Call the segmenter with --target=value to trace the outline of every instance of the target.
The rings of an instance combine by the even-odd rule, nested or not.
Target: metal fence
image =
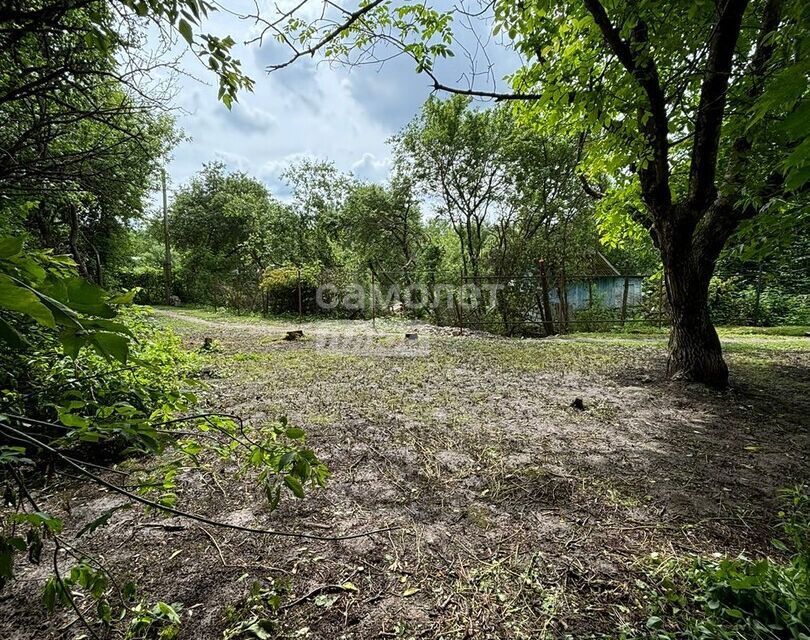
[[[663,286],[648,276],[636,275],[613,276],[584,274],[524,273],[509,274],[463,273],[452,274],[428,271],[327,271],[322,272],[314,279],[298,272],[297,279],[282,298],[283,310],[296,312],[300,319],[311,315],[372,320],[373,325],[381,317],[400,317],[424,320],[440,326],[454,326],[460,331],[480,330],[509,335],[547,335],[576,331],[603,330],[635,324],[663,325],[667,322]]]

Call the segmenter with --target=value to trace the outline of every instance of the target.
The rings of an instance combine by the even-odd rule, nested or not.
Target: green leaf
[[[115,316],[115,310],[106,303],[106,292],[98,286],[78,277],[67,279],[66,284],[67,298],[66,303],[70,308],[83,313],[94,315],[106,318],[111,318]]]
[[[18,349],[27,344],[23,337],[15,328],[2,318],[0,318],[0,340],[5,341],[11,348]]]
[[[20,254],[23,246],[23,239],[19,237],[2,237],[0,240],[0,258],[6,259]]]
[[[20,537],[7,537],[0,534],[0,587],[4,586],[13,576],[14,556],[15,552],[22,551],[26,548],[26,543],[24,539]]]
[[[31,513],[17,513],[12,516],[12,521],[19,523],[26,523],[36,527],[43,526],[52,532],[57,533],[61,532],[63,525],[62,520],[55,518],[44,512],[33,512]]]
[[[130,508],[132,503],[127,503],[110,508],[98,517],[87,523],[74,537],[79,538],[86,533],[92,533],[100,527],[107,525],[110,519],[117,511]]]
[[[321,594],[316,597],[314,601],[315,605],[326,609],[331,608],[338,599],[340,595],[336,594]]]
[[[60,335],[60,341],[64,354],[75,360],[78,356],[80,350],[87,342],[87,337],[84,335],[79,335],[73,330],[65,330]]]
[[[300,439],[305,436],[305,432],[303,429],[296,427],[289,427],[285,432],[286,436],[291,439]]]
[[[108,360],[113,359],[125,364],[127,360],[129,347],[129,342],[127,338],[115,333],[103,332],[95,332],[88,337],[89,343],[95,348],[97,352]]]
[[[76,414],[65,412],[59,412],[59,421],[65,426],[73,428],[83,429],[89,427],[89,420],[85,417]]]
[[[0,273],[0,308],[26,315],[40,323],[51,328],[55,327],[55,322],[53,314],[40,300],[32,290],[16,285],[13,279]]]
[[[133,338],[135,337],[131,330],[124,324],[104,319],[92,319],[83,321],[85,328],[90,329],[97,329],[109,332],[122,334]]]
[[[290,476],[285,476],[284,481],[285,485],[289,488],[296,498],[304,498],[304,491],[303,487],[299,481],[295,478]]]
[[[174,607],[166,603],[162,602],[157,602],[157,608],[161,615],[170,622],[174,624],[180,624],[181,622],[179,615]]]
[[[178,26],[178,30],[183,37],[189,45],[193,44],[193,32],[190,24],[184,19],[180,19]]]
[[[660,617],[656,616],[652,616],[646,620],[646,624],[647,628],[652,629],[657,629],[661,627],[663,621]]]
[[[136,287],[121,294],[114,295],[109,298],[108,301],[111,304],[117,304],[128,305],[133,303],[134,299],[137,294],[141,289],[140,287]]]

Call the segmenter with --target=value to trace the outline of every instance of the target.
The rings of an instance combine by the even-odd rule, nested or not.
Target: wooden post
[[[165,168],[161,168],[162,199],[163,219],[164,253],[164,271],[165,303],[171,306],[172,290],[172,264],[168,224],[167,201],[166,176]]]
[[[464,324],[463,323],[463,301],[462,297],[464,282],[465,279],[462,268],[460,271],[460,283],[458,292],[458,296],[457,311],[459,323],[459,331],[460,335],[463,335]]]
[[[564,263],[561,267],[557,285],[559,304],[558,303],[559,311],[558,326],[560,333],[567,333],[569,329],[569,316],[568,309],[567,286],[567,281],[565,273]]]
[[[299,326],[302,322],[303,309],[302,306],[302,299],[301,276],[301,272],[300,267],[297,267],[297,284],[298,304]]]
[[[658,325],[659,329],[663,326],[663,292],[664,276],[663,271],[661,277],[659,281],[658,298],[658,306],[659,310],[658,315]]]
[[[760,307],[762,287],[762,263],[760,262],[758,266],[755,285],[755,303],[753,313],[753,326],[759,326]]]
[[[554,325],[549,296],[549,292],[547,276],[544,259],[540,259],[538,262],[543,310],[544,320],[544,329],[548,337],[554,334]]]
[[[376,298],[375,279],[375,275],[373,269],[371,271],[371,302],[372,324],[373,328],[376,329]]]
[[[629,276],[626,275],[624,278],[624,283],[622,303],[621,312],[621,326],[624,327],[625,326],[626,314],[628,298],[629,280]]]

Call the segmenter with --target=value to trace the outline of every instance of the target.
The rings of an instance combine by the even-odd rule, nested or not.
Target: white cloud
[[[361,179],[376,182],[383,180],[389,174],[392,163],[391,158],[387,156],[383,158],[377,158],[374,154],[365,152],[362,157],[351,165],[351,170],[354,175]]]
[[[373,67],[348,69],[321,64],[308,57],[283,70],[268,75],[265,70],[269,64],[283,60],[287,54],[278,43],[266,38],[262,47],[237,46],[233,54],[242,61],[243,71],[255,80],[254,93],[240,93],[238,102],[230,112],[218,101],[215,77],[201,70],[198,61],[187,55],[185,63],[193,74],[207,80],[205,85],[190,77],[181,77],[177,103],[185,112],[178,117],[178,125],[192,138],[177,148],[169,168],[173,185],[184,183],[207,162],[218,158],[232,168],[247,172],[264,181],[274,194],[281,195],[285,189],[277,177],[290,161],[304,157],[332,160],[341,171],[352,171],[360,178],[375,181],[385,181],[391,168],[390,149],[386,142],[412,118],[431,91],[427,78],[415,74],[412,62],[405,58],[398,59],[378,69]],[[256,26],[221,11],[212,13],[205,30],[221,35],[231,34],[238,43],[256,36]],[[457,78],[465,61],[457,58],[443,63],[442,72],[450,83]],[[253,0],[240,0],[228,8],[235,12],[254,12]],[[273,3],[267,1],[266,12],[273,13]]]

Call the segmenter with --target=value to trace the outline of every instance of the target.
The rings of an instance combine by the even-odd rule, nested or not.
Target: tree
[[[334,243],[339,230],[339,213],[342,208],[353,181],[351,177],[339,172],[332,162],[326,161],[305,159],[295,162],[285,169],[281,177],[291,187],[293,197],[290,206],[294,219],[290,262],[298,266],[306,262],[319,263],[325,266],[333,266],[336,259],[334,255]]]
[[[6,1],[0,10],[0,144],[5,160],[0,165],[0,213],[10,215],[9,203],[29,204],[25,228],[44,246],[71,253],[80,276],[103,283],[105,271],[120,258],[116,243],[124,238],[128,224],[141,215],[157,167],[177,140],[169,105],[172,94],[171,74],[176,71],[176,58],[170,54],[175,34],[186,39],[197,56],[206,51],[207,65],[220,79],[220,98],[229,105],[239,88],[250,88],[251,80],[243,76],[228,52],[233,41],[198,33],[209,7],[196,0],[153,2],[62,0],[38,0],[34,2]],[[154,53],[144,53],[147,30],[160,35],[163,47]]]
[[[264,185],[243,173],[226,173],[223,163],[212,163],[204,166],[200,173],[179,190],[172,205],[170,216],[171,239],[174,245],[181,253],[179,262],[186,294],[195,301],[219,304],[227,302],[236,307],[251,307],[259,292],[258,283],[265,268],[275,260],[268,252],[272,247],[266,242],[265,233],[271,226],[271,216],[274,206]]]
[[[453,39],[452,14],[420,3],[391,6],[388,2],[371,1],[337,19],[330,1],[322,18],[307,22],[294,13],[265,21],[266,30],[282,34],[293,49],[289,58],[270,68],[276,69],[316,52],[351,63],[383,58],[376,48],[393,46],[415,59],[417,70],[431,76],[435,89],[515,101],[526,125],[548,130],[554,128],[584,135],[588,143],[580,166],[584,177],[608,176],[607,189],[629,195],[619,213],[628,213],[648,231],[661,255],[672,316],[668,369],[669,376],[724,387],[729,375],[707,307],[708,285],[721,250],[740,223],[770,209],[795,210],[796,201],[807,202],[805,185],[810,179],[810,125],[807,80],[810,58],[807,54],[810,10],[803,0],[729,0],[713,2],[673,1],[538,0],[521,3],[499,0],[493,3],[494,31],[503,33],[527,62],[512,76],[513,94],[446,85],[434,73],[435,58],[449,55]],[[598,197],[606,193],[586,183],[586,190]]]
[[[376,184],[356,184],[351,187],[341,214],[342,241],[356,256],[360,264],[373,270],[378,279],[387,279],[393,282],[401,280],[407,285],[411,283],[411,274],[415,269],[418,256],[418,243],[422,235],[421,217],[413,182],[410,178],[401,174],[395,174],[390,185],[384,186]],[[387,278],[380,277],[387,273]]]
[[[458,238],[462,253],[462,271],[478,284],[481,273],[481,259],[488,236],[490,219],[499,203],[503,201],[510,182],[504,156],[504,141],[509,135],[509,117],[501,110],[471,110],[469,100],[459,95],[445,101],[431,98],[424,104],[421,112],[395,140],[398,155],[409,170],[428,192],[439,194],[439,212],[449,220]]]

